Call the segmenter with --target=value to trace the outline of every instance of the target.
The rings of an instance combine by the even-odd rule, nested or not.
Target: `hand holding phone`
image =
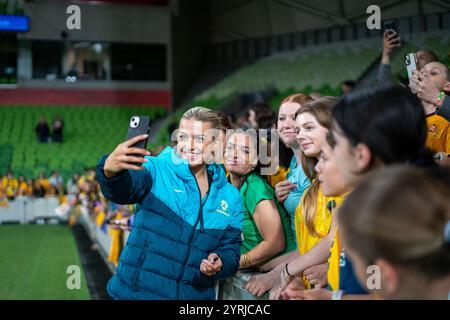
[[[134,148],[146,149],[148,141],[148,136],[150,130],[150,126],[151,122],[149,117],[145,116],[132,116],[129,125],[126,140],[128,141],[133,138],[137,136],[143,135],[147,135],[147,137],[130,146]],[[140,167],[141,163],[138,162],[133,164]],[[141,157],[141,154],[135,154],[132,156]]]
[[[112,178],[123,170],[145,170],[141,165],[135,165],[137,164],[142,164],[148,161],[144,156],[149,156],[150,152],[144,149],[132,147],[135,144],[139,142],[148,138],[148,135],[139,135],[125,142],[118,145],[115,149],[108,157],[105,162],[103,170],[105,175],[108,179]]]
[[[126,139],[127,141],[137,136],[142,135],[148,135],[150,130],[151,122],[150,118],[146,116],[132,116],[130,119],[127,135]],[[132,147],[133,147],[145,149],[147,145],[148,139],[146,139],[133,144]]]
[[[134,116],[130,119],[130,123],[127,136],[127,141],[124,142],[118,145],[112,153],[107,158],[104,165],[104,172],[106,177],[110,179],[115,176],[123,170],[127,169],[134,170],[143,170],[142,164],[148,161],[144,156],[149,156],[150,152],[145,149],[147,144],[150,125],[150,120],[148,117]]]
[[[401,39],[397,31],[397,27],[395,22],[393,21],[386,21],[384,25],[383,42],[383,59],[384,59],[383,63],[388,64],[390,63],[390,58],[389,58],[393,49],[401,46]]]
[[[392,36],[398,34],[398,29],[396,21],[392,20],[388,20],[384,22],[384,33],[387,33],[388,36]]]
[[[411,78],[414,74],[414,70],[417,70],[417,57],[415,52],[411,53],[410,53],[405,56],[405,64],[407,69],[408,77],[409,78]]]

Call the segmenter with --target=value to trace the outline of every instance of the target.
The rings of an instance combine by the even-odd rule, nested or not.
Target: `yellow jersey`
[[[428,130],[426,142],[426,146],[430,149],[435,153],[441,152],[450,153],[450,122],[441,116],[435,114],[431,114],[426,117],[426,119]]]
[[[15,196],[16,194],[16,192],[19,186],[18,180],[14,178],[9,179],[8,177],[4,177],[2,182],[2,186],[6,193],[6,196],[10,198]]]
[[[23,196],[28,195],[27,191],[28,189],[28,184],[25,182],[23,181],[19,183],[18,194],[18,195],[22,195]]]
[[[286,180],[288,174],[290,169],[282,166],[277,166],[277,173],[273,175],[268,176],[268,180],[271,186],[275,189],[276,184],[282,181]]]
[[[302,255],[310,250],[324,237],[329,233],[332,220],[332,213],[336,207],[342,203],[343,199],[342,197],[325,197],[319,188],[316,207],[316,213],[314,219],[315,230],[322,236],[319,237],[310,233],[306,225],[304,217],[303,210],[301,205],[302,201],[300,203],[297,207],[295,214],[295,228],[299,253]],[[310,287],[306,279],[304,277],[304,283],[306,288]]]
[[[333,291],[339,289],[340,279],[341,256],[342,252],[342,246],[339,234],[339,226],[337,225],[334,232],[335,232],[334,239],[333,243],[330,250],[330,255],[328,261],[328,269],[327,276],[328,284]],[[342,202],[343,201],[348,194],[347,194],[342,198]]]
[[[328,283],[332,290],[337,290],[339,287],[339,279],[340,263],[341,247],[341,243],[339,237],[338,226],[336,226],[334,239],[333,244],[330,251],[330,256],[328,262],[328,268],[327,277]]]

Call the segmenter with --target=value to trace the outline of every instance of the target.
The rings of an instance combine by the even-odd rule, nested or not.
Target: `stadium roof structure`
[[[213,41],[217,42],[228,41],[290,33],[316,29],[321,29],[343,25],[347,25],[364,22],[371,14],[366,12],[368,7],[374,4],[380,6],[381,20],[449,11],[450,2],[441,0],[424,0],[420,1],[400,0],[383,0],[379,1],[367,0],[325,0],[321,1],[293,0],[210,0],[211,16],[211,21],[213,32]]]

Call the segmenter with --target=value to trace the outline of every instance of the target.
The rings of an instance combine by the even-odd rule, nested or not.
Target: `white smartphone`
[[[405,62],[407,70],[408,76],[408,78],[411,78],[413,75],[413,70],[417,70],[417,57],[415,52],[411,53],[410,53],[405,56]]]

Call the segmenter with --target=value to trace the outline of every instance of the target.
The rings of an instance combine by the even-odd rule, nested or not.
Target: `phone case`
[[[144,134],[149,134],[151,122],[150,118],[146,116],[131,116],[126,140],[130,140],[134,137]],[[146,149],[148,141],[148,137],[147,139],[139,141],[139,142],[131,146],[137,148]],[[141,166],[141,163],[135,163],[135,165]],[[136,156],[143,157],[140,155],[134,155]]]
[[[395,21],[389,20],[391,21],[385,21],[384,24],[384,30],[389,30],[389,32],[390,32],[398,33],[397,23]]]
[[[416,70],[417,68],[417,61],[416,54],[414,53],[410,53],[405,56],[405,62],[407,70],[408,76],[408,78],[411,78],[413,75],[413,70]]]

